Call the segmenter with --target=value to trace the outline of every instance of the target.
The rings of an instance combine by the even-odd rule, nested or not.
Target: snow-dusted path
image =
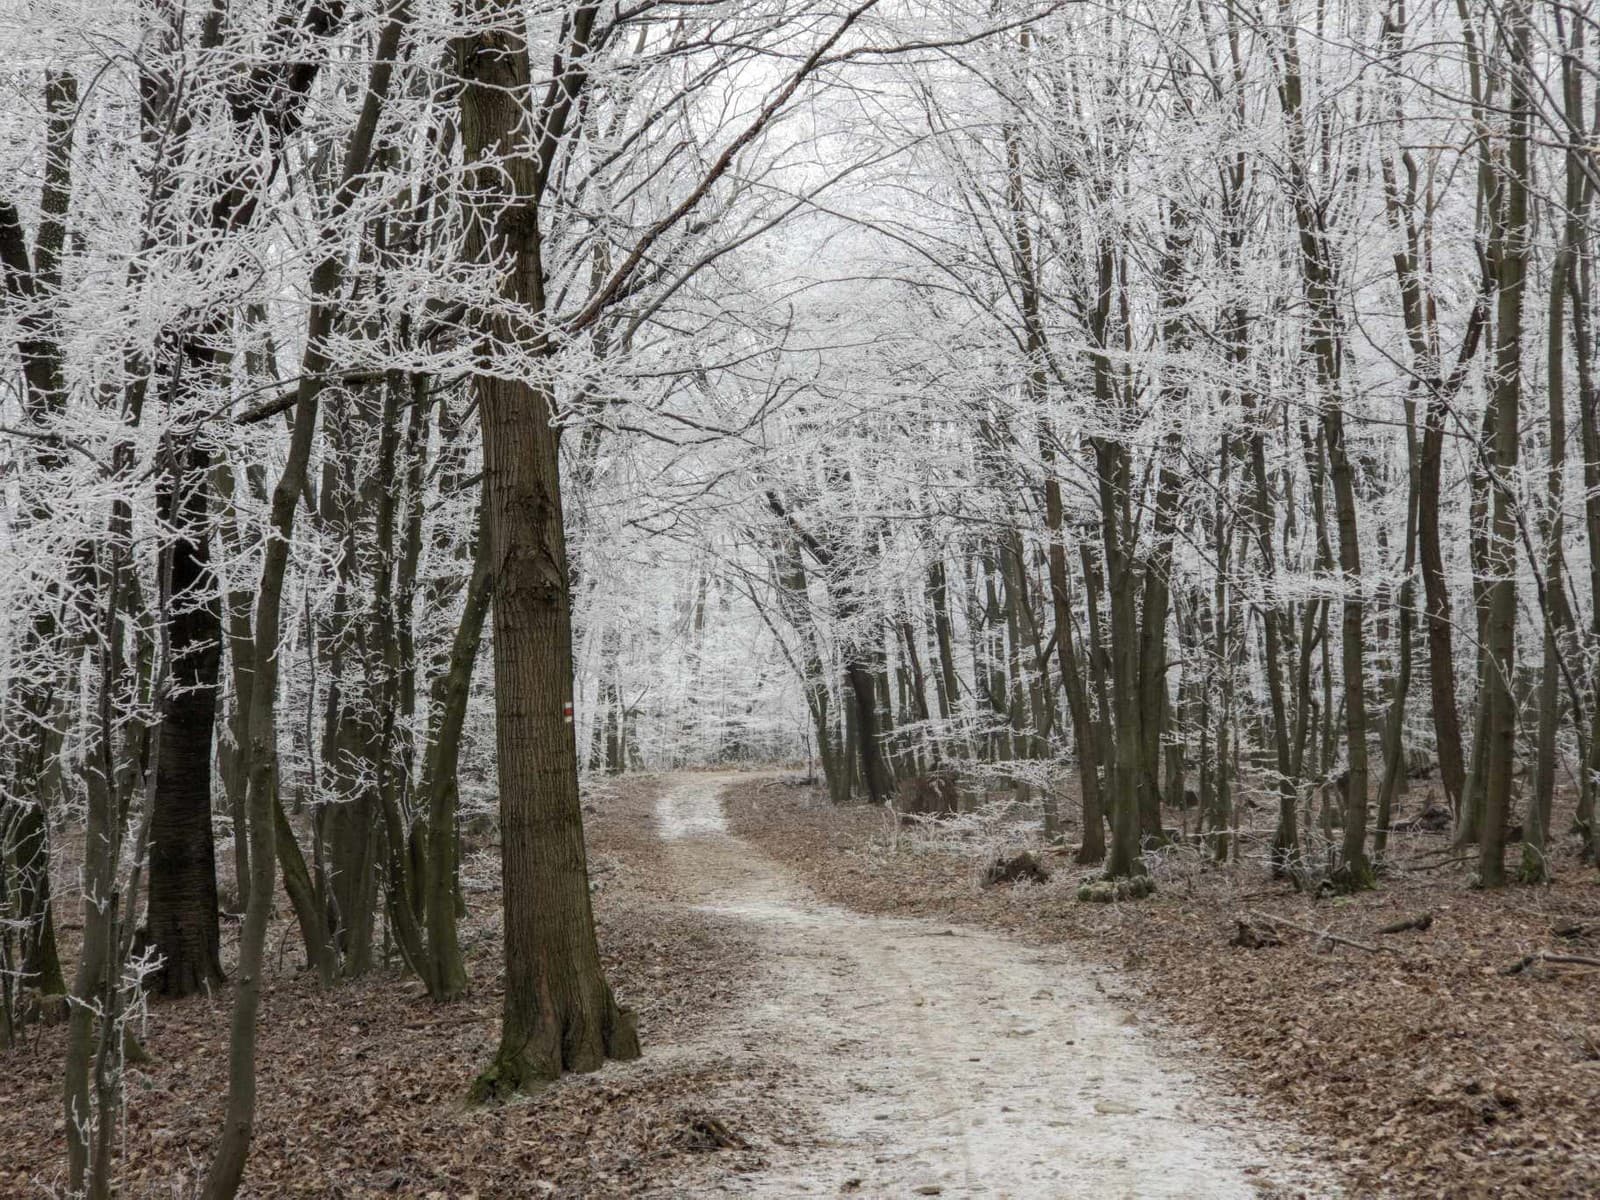
[[[792,1197],[810,1195],[1084,1198],[1259,1196],[1264,1174],[1282,1182],[1289,1171],[1273,1155],[1274,1131],[1235,1105],[1225,1105],[1160,1056],[1128,1011],[1107,998],[1092,970],[1059,948],[1041,949],[987,934],[924,921],[866,916],[821,903],[777,863],[728,833],[718,795],[730,776],[679,776],[657,802],[657,823],[676,876],[708,909],[752,922],[768,965],[749,1005],[709,1037],[739,1051],[756,1050],[792,1065],[796,1101],[820,1116],[827,1145],[806,1154],[774,1153],[769,1171],[725,1184],[723,1195]]]

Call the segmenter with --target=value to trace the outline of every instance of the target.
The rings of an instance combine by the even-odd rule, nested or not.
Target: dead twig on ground
[[[1374,931],[1375,936],[1394,934],[1413,930],[1424,931],[1431,927],[1433,920],[1433,915],[1431,911],[1424,911],[1413,916],[1386,925]]]
[[[1500,976],[1513,976],[1538,963],[1582,966],[1600,968],[1600,958],[1585,956],[1554,954],[1543,951],[1537,951],[1523,956],[1499,971]]]
[[[1401,870],[1414,873],[1418,873],[1436,870],[1477,860],[1477,854],[1471,854],[1450,858],[1434,863],[1415,866],[1402,866]]]
[[[1339,935],[1327,930],[1320,930],[1283,918],[1252,910],[1249,915],[1254,919],[1297,930],[1322,940],[1353,947],[1374,954],[1384,953],[1399,954],[1392,947],[1372,945]]]
[[[1236,919],[1236,932],[1229,942],[1231,946],[1252,949],[1268,948],[1282,945],[1281,939],[1269,929],[1257,929],[1244,920]]]

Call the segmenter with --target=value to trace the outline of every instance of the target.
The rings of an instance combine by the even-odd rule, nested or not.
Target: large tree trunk
[[[1107,866],[1108,876],[1119,877],[1145,873],[1141,856],[1139,790],[1142,744],[1139,697],[1140,683],[1137,599],[1140,591],[1136,564],[1132,554],[1128,515],[1123,508],[1131,479],[1125,446],[1100,439],[1096,448],[1111,614],[1112,692],[1114,723],[1110,781],[1111,848]]]
[[[189,442],[187,462],[175,462],[166,498],[170,511],[164,516],[181,531],[168,550],[171,613],[169,627],[173,691],[161,726],[151,820],[147,924],[150,941],[163,960],[155,978],[155,991],[170,997],[188,996],[221,982],[217,888],[211,818],[211,773],[221,632],[220,600],[211,570],[205,527],[211,463],[209,452],[197,441]]]
[[[1529,81],[1529,15],[1523,0],[1513,0],[1504,11],[1510,80],[1510,112],[1506,171],[1500,176],[1496,237],[1490,251],[1498,283],[1494,373],[1491,401],[1494,413],[1491,448],[1492,496],[1486,656],[1487,758],[1484,781],[1483,822],[1479,830],[1479,879],[1486,888],[1504,883],[1504,849],[1515,761],[1517,708],[1514,684],[1516,629],[1516,517],[1514,511],[1519,442],[1523,302],[1528,260]]]
[[[846,666],[846,674],[853,700],[852,707],[861,777],[871,803],[880,805],[888,802],[893,794],[893,779],[883,746],[883,715],[879,708],[876,679],[870,658],[871,652],[857,647],[848,651],[851,657]],[[841,600],[841,611],[846,607]]]
[[[493,601],[496,716],[505,917],[505,995],[500,1049],[472,1089],[477,1099],[501,1097],[573,1070],[594,1070],[608,1057],[635,1057],[638,1045],[632,1014],[616,1005],[600,967],[588,886],[572,710],[571,627],[556,434],[550,423],[550,394],[527,382],[480,375],[475,380],[483,422],[486,503],[496,582]],[[468,146],[479,154],[515,126],[514,107],[497,122],[493,110],[509,107],[504,95],[473,85],[462,98]]]
[[[510,377],[484,372],[473,376],[483,433],[485,503],[495,582],[493,601],[496,718],[505,921],[505,989],[500,1047],[471,1090],[475,1100],[500,1098],[558,1077],[564,1070],[595,1070],[607,1059],[639,1055],[635,1018],[617,1004],[601,968],[591,907],[578,786],[578,763],[573,719],[572,630],[557,430],[552,423],[554,396],[537,363],[549,356],[544,334],[501,310],[484,316],[484,346],[517,347],[533,361]],[[508,0],[477,0],[469,6],[481,27],[458,61],[463,145],[479,209],[469,217],[469,253],[511,265],[502,282],[505,299],[536,315],[544,311],[536,167],[526,142],[529,69],[522,8]],[[579,73],[595,18],[595,6],[582,6],[572,15],[567,73]],[[580,86],[577,78],[554,81],[540,127],[550,134],[566,89]]]
[[[198,431],[178,432],[180,466],[167,516],[176,532],[168,551],[176,603],[170,633],[175,679],[180,688],[162,732],[150,868],[150,902],[159,912],[162,929],[152,919],[152,935],[178,958],[162,970],[161,987],[176,996],[196,989],[215,969],[197,959],[215,955],[216,883],[209,811],[211,762],[222,615],[209,565],[206,491],[211,458]],[[287,141],[299,125],[318,67],[313,63],[292,72],[258,79],[248,99],[230,106],[236,134],[258,142],[251,169],[205,180],[211,194],[202,210],[214,236],[249,227],[286,152]],[[205,311],[197,323],[181,330],[178,352],[184,371],[173,376],[175,387],[190,399],[225,377],[229,356],[218,346],[233,315],[222,306]],[[297,18],[278,21],[262,58],[289,51],[301,37],[327,35],[343,21],[343,5],[313,2]],[[202,25],[201,48],[214,51],[225,35],[221,7]],[[192,114],[176,112],[164,115],[187,127]],[[198,594],[185,606],[179,587]],[[196,937],[193,926],[213,923]]]

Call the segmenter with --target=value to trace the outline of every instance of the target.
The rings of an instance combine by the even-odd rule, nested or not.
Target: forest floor
[[[1266,825],[1248,840],[1244,861],[1218,866],[1196,845],[1174,848],[1151,862],[1161,890],[1148,900],[1090,905],[1075,899],[1079,882],[1093,872],[1039,846],[1037,822],[1008,818],[1004,801],[951,821],[900,827],[881,808],[834,808],[817,789],[771,779],[743,781],[726,799],[732,831],[783,864],[823,900],[866,913],[934,920],[964,937],[981,928],[1090,964],[1106,994],[1088,1000],[1163,1028],[1162,1044],[1201,1076],[1207,1096],[1242,1096],[1286,1131],[1276,1150],[1325,1163],[1319,1195],[1341,1189],[1347,1196],[1574,1197],[1600,1195],[1600,971],[1543,961],[1507,975],[1509,967],[1540,951],[1583,958],[1600,957],[1600,878],[1565,846],[1555,855],[1556,885],[1487,893],[1470,888],[1467,866],[1450,858],[1447,835],[1397,837],[1378,889],[1354,897],[1317,899],[1269,879],[1264,860]],[[997,858],[1027,848],[1038,852],[1052,875],[1048,882],[984,888],[980,873]],[[1249,949],[1229,945],[1239,920],[1271,926],[1253,913],[1350,939],[1368,950],[1279,924],[1280,945]],[[1378,929],[1426,910],[1429,928],[1384,935]],[[1070,1096],[1080,1079],[1070,1072],[1040,1081]],[[1026,999],[1007,990],[1006,1003],[1023,1008]]]
[[[297,968],[297,933],[281,900],[263,1003],[257,1133],[243,1194],[254,1197],[1003,1196],[1593,1196],[1600,1173],[1600,972],[1550,963],[1501,974],[1532,951],[1600,955],[1600,890],[1593,870],[1560,860],[1556,887],[1474,893],[1455,864],[1436,869],[1441,838],[1407,837],[1375,893],[1321,902],[1270,882],[1259,860],[1215,868],[1192,846],[1153,861],[1161,891],[1143,902],[1088,905],[1074,898],[1082,869],[1038,846],[1037,826],[998,803],[954,821],[900,828],[880,809],[831,807],[814,788],[774,775],[686,774],[598,783],[584,797],[596,910],[608,972],[622,1000],[638,1009],[647,1055],[498,1108],[467,1108],[464,1091],[496,1043],[500,1002],[498,859],[493,845],[474,845],[463,867],[470,913],[462,928],[474,990],[462,1004],[434,1006],[396,963],[326,991]],[[227,989],[210,998],[152,1004],[143,1037],[155,1060],[131,1072],[118,1172],[122,1197],[192,1196],[216,1134],[225,1086]],[[64,1157],[59,1091],[62,1030],[46,1027],[0,1059],[0,1198],[59,1195]],[[1251,950],[1228,945],[1236,921],[1254,912],[1385,948],[1378,954],[1280,927],[1280,946]],[[1040,850],[1050,882],[984,889],[979,872],[998,852]],[[1430,928],[1383,937],[1376,928],[1427,908]],[[64,953],[77,934],[64,920]]]
[[[436,1006],[397,963],[325,990],[299,968],[298,936],[284,896],[268,941],[271,963],[263,990],[256,1134],[241,1195],[252,1197],[412,1197],[451,1198],[679,1196],[696,1192],[698,1178],[760,1167],[762,1155],[737,1147],[739,1128],[763,1130],[762,1142],[802,1135],[805,1125],[779,1100],[780,1070],[760,1054],[682,1049],[745,996],[758,968],[757,945],[743,922],[694,907],[673,877],[652,823],[660,781],[645,778],[599,783],[584,796],[595,906],[608,973],[622,1001],[638,1010],[646,1058],[565,1079],[535,1097],[494,1108],[468,1108],[466,1088],[496,1046],[500,1011],[499,862],[492,845],[472,850],[464,866],[469,914],[461,929],[474,989],[461,1004]],[[217,1134],[225,1090],[230,992],[151,1005],[142,1038],[154,1061],[129,1073],[126,1129],[119,1141],[119,1195],[126,1198],[193,1196]],[[61,1195],[65,1157],[60,1092],[63,1029],[32,1029],[22,1045],[0,1054],[0,1198]],[[76,952],[75,912],[63,907],[62,957]],[[224,961],[230,971],[238,927],[224,926]],[[76,864],[56,862],[64,885]]]

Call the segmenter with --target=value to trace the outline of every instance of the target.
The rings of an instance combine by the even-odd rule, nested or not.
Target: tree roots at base
[[[561,1038],[559,1053],[540,1053],[541,1039],[530,1036],[513,1049],[503,1041],[490,1065],[474,1079],[467,1096],[469,1104],[480,1105],[503,1102],[515,1096],[536,1094],[567,1072],[581,1073],[596,1070],[607,1060],[629,1061],[642,1056],[634,1010],[619,1006],[608,996],[601,1031],[601,1053],[584,1052],[581,1045],[569,1045]]]

